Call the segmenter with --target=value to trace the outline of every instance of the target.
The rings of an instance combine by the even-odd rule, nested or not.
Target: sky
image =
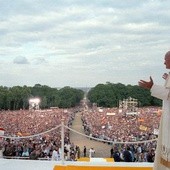
[[[18,86],[33,86],[36,84],[46,85],[52,87],[62,87],[66,86],[75,87],[93,87],[99,84],[108,82],[113,83],[121,83],[127,85],[137,85],[140,79],[148,80],[151,75],[156,84],[163,84],[162,74],[167,71],[164,65],[164,55],[170,48],[169,38],[170,32],[170,12],[169,8],[170,4],[169,0],[80,0],[50,0],[46,1],[42,0],[0,0],[0,86],[5,86],[9,87]]]

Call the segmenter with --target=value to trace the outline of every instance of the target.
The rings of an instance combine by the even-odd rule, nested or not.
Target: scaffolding
[[[138,100],[134,98],[130,97],[126,99],[124,99],[119,101],[119,109],[121,109],[123,114],[127,116],[128,115],[138,115]]]

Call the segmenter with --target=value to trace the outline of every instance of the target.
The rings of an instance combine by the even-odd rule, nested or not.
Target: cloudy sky
[[[163,84],[162,75],[166,70],[164,64],[164,56],[166,51],[170,50],[170,43],[169,39],[170,31],[170,0],[88,0],[30,0],[0,0],[0,85],[9,87],[18,85],[21,86],[25,85],[32,86],[36,84],[47,85],[51,87],[62,87],[66,86],[77,87],[92,87],[100,83],[106,83],[106,82],[136,85],[140,79],[144,79],[149,80],[150,74],[156,83]]]

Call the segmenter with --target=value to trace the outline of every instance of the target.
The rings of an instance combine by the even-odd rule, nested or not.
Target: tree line
[[[51,107],[68,108],[76,106],[82,100],[84,95],[84,91],[76,88],[72,88],[68,86],[64,87],[60,89],[50,87],[45,85],[36,84],[32,87],[26,86],[21,87],[21,86],[8,87],[0,86],[0,109],[6,110],[10,110],[29,109],[29,99],[38,97],[41,100],[40,105],[40,109],[47,109]],[[162,104],[161,100],[158,99],[151,96],[150,91],[142,88],[136,85],[132,86],[133,85],[126,85],[119,83],[116,84],[108,82],[105,84],[99,84],[92,88],[88,92],[87,97],[91,103],[96,103],[100,107],[119,107],[119,101],[121,101],[130,97],[134,98],[138,100],[139,107],[146,106],[161,106]]]
[[[108,82],[105,84],[99,84],[94,87],[90,89],[87,96],[91,103],[96,103],[98,107],[117,107],[119,106],[119,102],[120,100],[122,101],[127,98],[130,97],[137,99],[139,107],[146,106],[161,106],[162,104],[161,100],[151,96],[151,94],[149,90],[142,88],[136,85],[132,86],[133,85],[126,85],[119,83],[116,84]]]
[[[37,84],[32,87],[25,86],[21,87],[21,86],[8,87],[0,86],[0,109],[3,110],[11,110],[28,109],[29,107],[29,99],[38,97],[41,101],[40,104],[40,108],[43,109],[47,109],[51,107],[68,108],[76,106],[83,99],[84,93],[81,89],[72,88],[68,86],[62,88],[58,90],[57,88],[52,88],[48,86],[44,85]]]

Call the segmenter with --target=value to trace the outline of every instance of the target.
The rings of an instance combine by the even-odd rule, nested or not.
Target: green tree
[[[67,86],[59,90],[59,94],[60,100],[59,107],[63,108],[67,108],[72,107],[79,103],[81,99],[82,99],[84,94],[83,91],[69,87],[70,86]]]
[[[116,84],[107,82],[106,84],[99,84],[92,88],[90,90],[87,96],[91,103],[97,103],[98,106],[107,107],[114,107],[119,105],[119,100],[128,99],[126,98],[131,97],[137,99],[138,99],[139,105],[140,106],[150,106],[152,105],[161,106],[162,101],[156,98],[152,97],[150,91],[140,87],[136,85],[135,86],[129,85],[125,86],[124,84],[118,83]]]

